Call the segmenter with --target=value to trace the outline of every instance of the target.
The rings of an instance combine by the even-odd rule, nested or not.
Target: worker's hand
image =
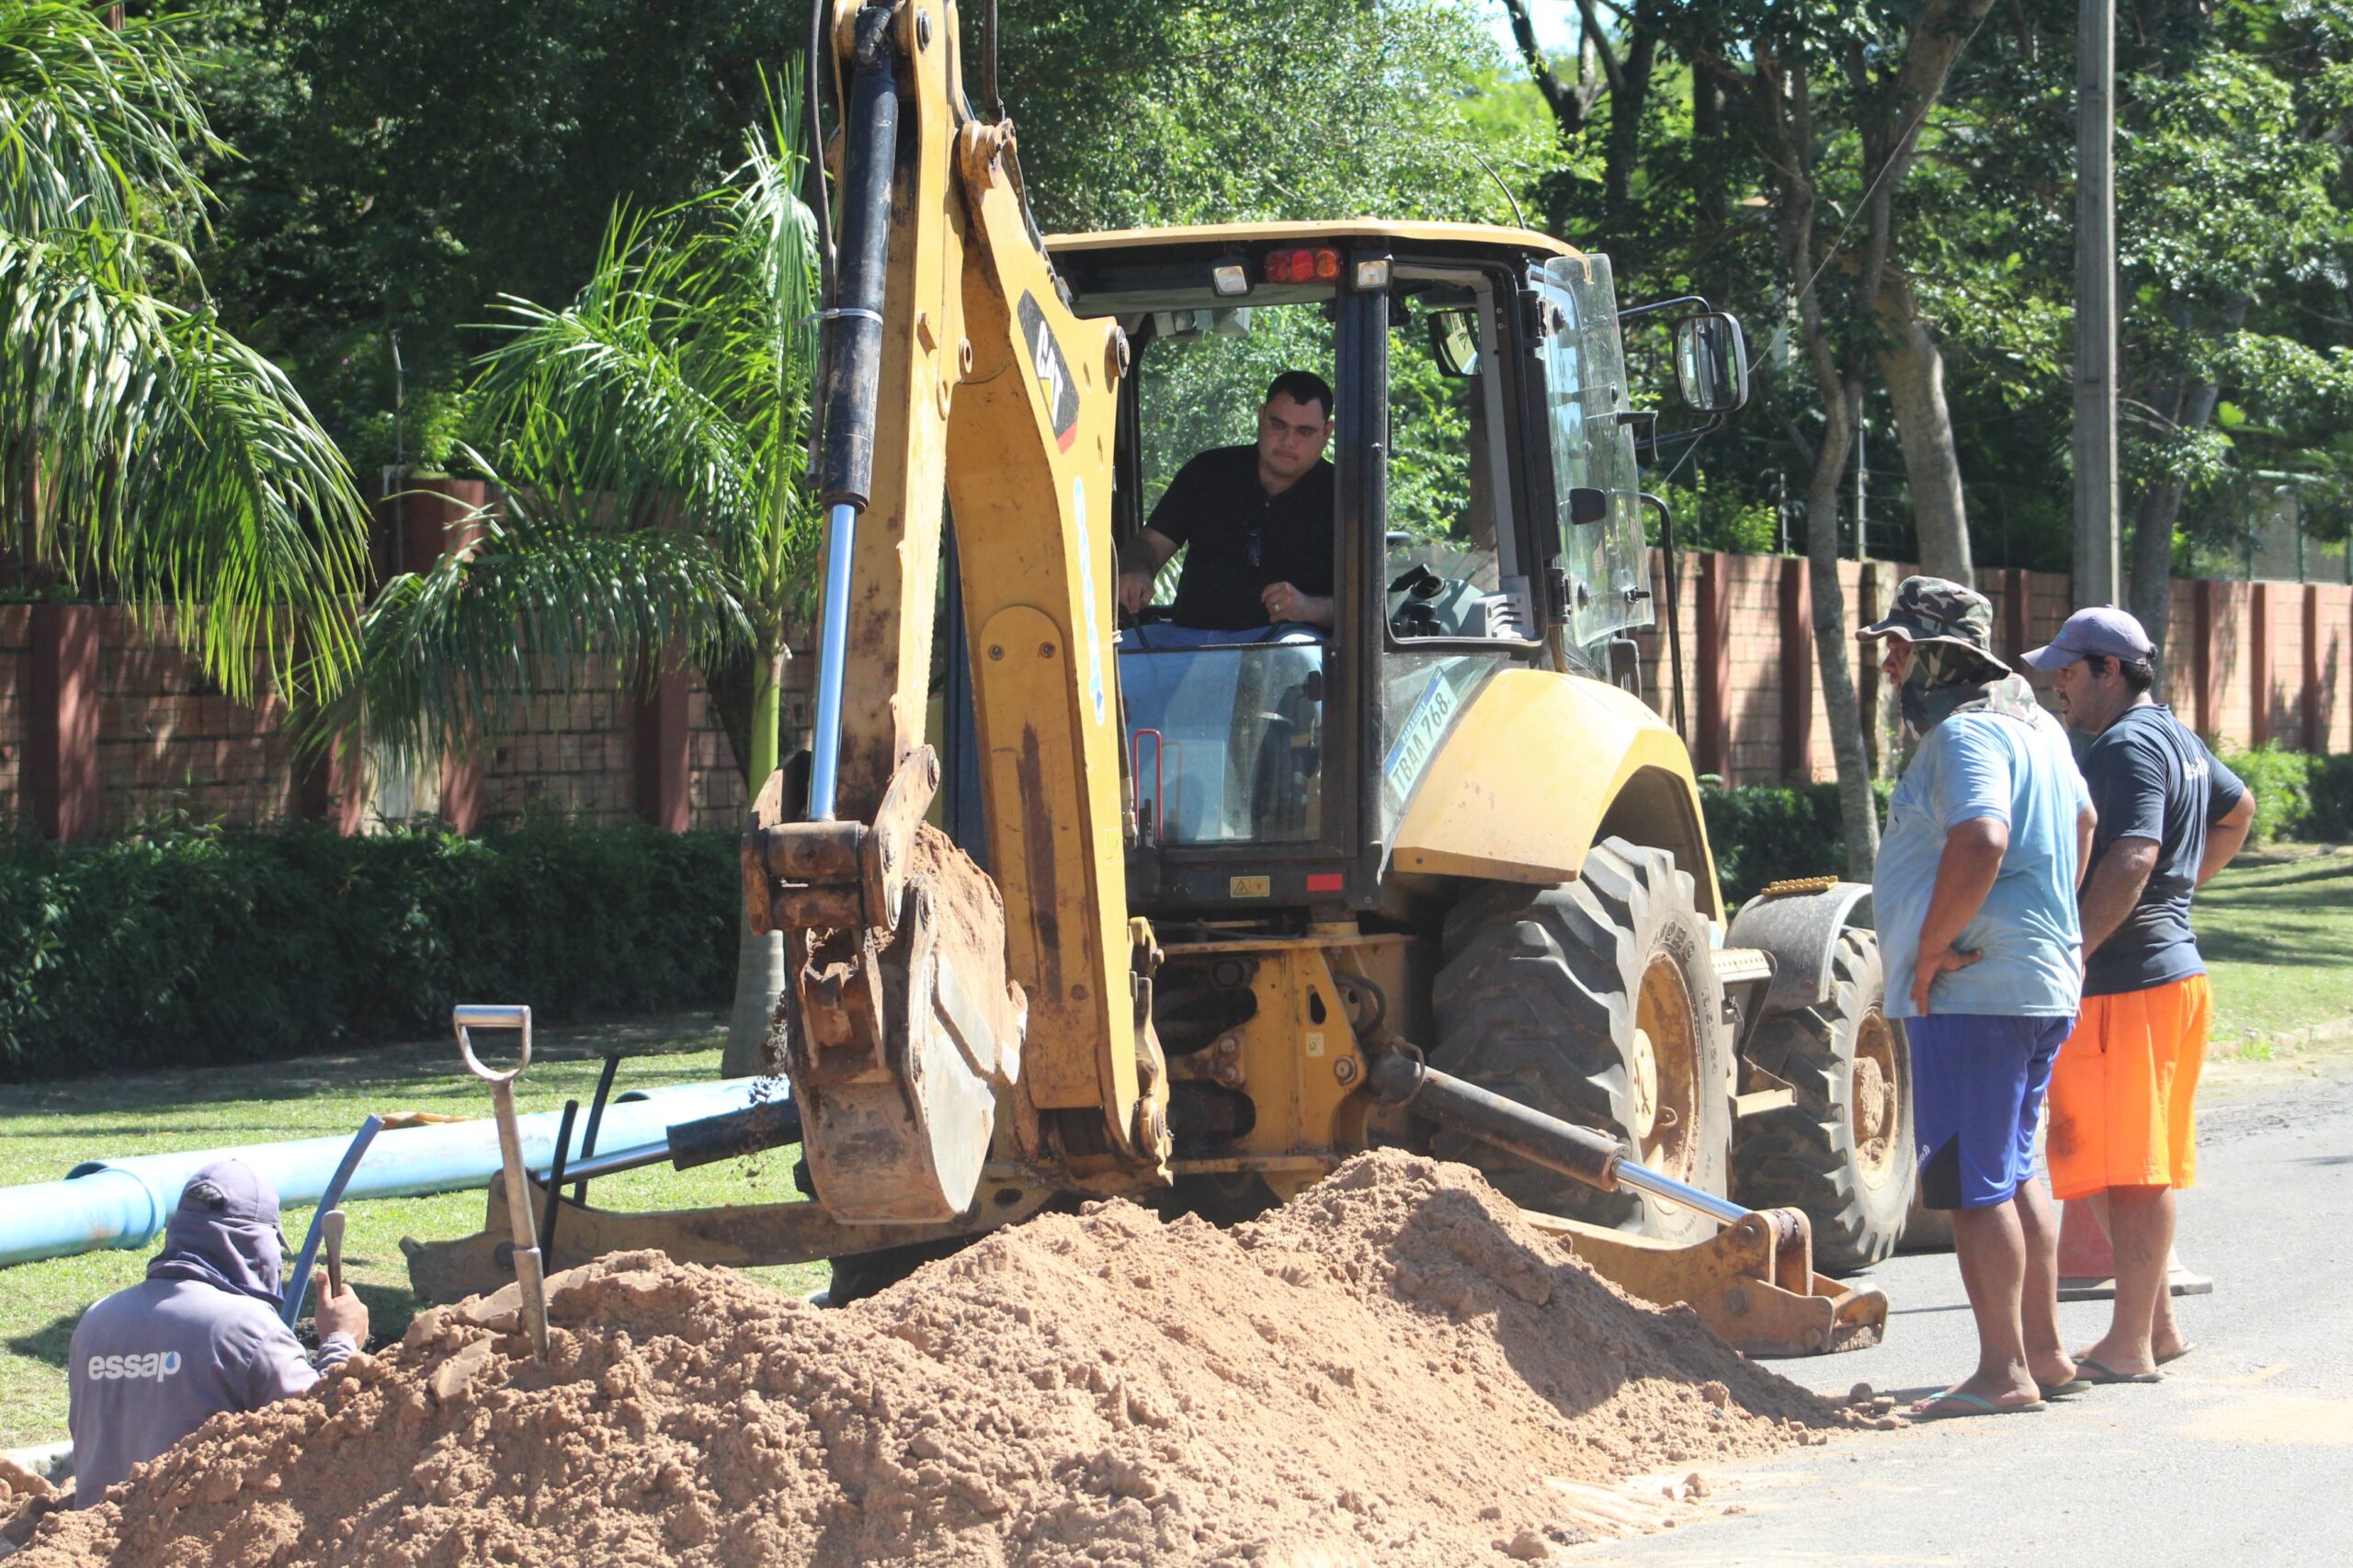
[[[1288,581],[1269,584],[1262,592],[1261,600],[1270,622],[1294,622],[1326,626],[1330,623],[1333,600],[1329,597],[1304,593]]]
[[[1929,993],[1934,980],[1942,973],[1965,968],[1979,961],[1980,954],[1974,951],[1956,949],[1949,946],[1924,950],[1918,955],[1911,995],[1916,1012],[1922,1017],[1930,1016]]]
[[[1129,615],[1136,615],[1147,601],[1153,587],[1153,576],[1141,573],[1123,573],[1118,577],[1117,589],[1120,610]]]
[[[313,1272],[313,1291],[315,1300],[314,1321],[318,1337],[322,1343],[333,1334],[345,1334],[363,1348],[368,1341],[369,1321],[368,1309],[347,1284],[340,1294],[330,1296],[327,1272],[322,1268]]]

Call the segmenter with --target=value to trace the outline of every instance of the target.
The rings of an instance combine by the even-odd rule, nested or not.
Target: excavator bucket
[[[787,1070],[801,1113],[804,1153],[829,1211],[846,1223],[947,1224],[969,1209],[992,1143],[998,1092],[1018,1079],[1027,998],[1006,976],[1004,909],[989,879],[921,817],[939,781],[937,756],[927,745],[905,760],[894,777],[874,824],[782,821],[778,778],[759,796],[742,850],[747,907],[754,930],[783,929],[801,1026],[789,1038]]]
[[[1881,1342],[1889,1308],[1884,1293],[1875,1288],[1850,1288],[1812,1270],[1810,1225],[1803,1213],[1790,1210],[1756,1210],[1699,1244],[1676,1244],[1532,1211],[1525,1215],[1535,1228],[1563,1239],[1598,1273],[1632,1295],[1661,1304],[1687,1303],[1709,1327],[1743,1353],[1756,1357],[1792,1357],[1868,1348]]]

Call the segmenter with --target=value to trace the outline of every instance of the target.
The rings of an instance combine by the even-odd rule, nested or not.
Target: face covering
[[[230,1173],[217,1165],[199,1174],[184,1199],[167,1218],[165,1246],[148,1267],[147,1278],[198,1280],[228,1291],[246,1295],[276,1308],[281,1305],[282,1238],[278,1226],[276,1197],[245,1190],[254,1185],[249,1173]],[[202,1183],[218,1173],[220,1181],[238,1188],[238,1201],[204,1202]]]
[[[1903,717],[1915,733],[1924,735],[1952,714],[1966,709],[1983,708],[2018,717],[2025,716],[2034,701],[2030,686],[2020,676],[2004,672],[1979,654],[1947,643],[1925,642],[1915,646],[1912,662],[1898,696]]]

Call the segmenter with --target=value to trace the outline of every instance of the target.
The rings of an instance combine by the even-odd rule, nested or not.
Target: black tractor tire
[[[1733,1146],[1737,1200],[1752,1208],[1797,1208],[1812,1222],[1815,1267],[1827,1274],[1847,1274],[1868,1267],[1893,1255],[1904,1226],[1916,1171],[1907,1045],[1901,1024],[1883,1016],[1883,969],[1874,934],[1852,929],[1843,933],[1832,957],[1830,996],[1821,1005],[1768,1016],[1759,1022],[1746,1053],[1749,1060],[1792,1085],[1796,1104],[1742,1119]]]
[[[1696,911],[1693,882],[1667,852],[1612,837],[1591,848],[1578,881],[1550,887],[1491,886],[1467,898],[1448,915],[1443,963],[1431,993],[1438,1036],[1429,1064],[1550,1115],[1607,1131],[1628,1144],[1641,1162],[1713,1195],[1728,1193],[1733,1051],[1707,927]],[[1471,1165],[1520,1207],[1676,1242],[1704,1240],[1718,1229],[1707,1216],[1628,1189],[1605,1193],[1442,1128],[1431,1143],[1437,1156]]]

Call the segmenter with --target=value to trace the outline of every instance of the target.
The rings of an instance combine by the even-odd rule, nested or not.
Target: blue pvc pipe
[[[814,822],[833,821],[835,808],[837,771],[841,739],[841,710],[846,665],[846,640],[851,571],[858,519],[857,510],[849,503],[835,503],[828,518],[811,767],[808,820]]]
[[[232,1157],[243,1160],[272,1183],[284,1205],[317,1202],[352,1140],[341,1135],[300,1141],[84,1162],[62,1180],[0,1189],[0,1266],[107,1248],[137,1250],[157,1237],[188,1178],[210,1163]],[[350,1180],[346,1196],[355,1199],[420,1195],[484,1186],[502,1164],[494,1121],[484,1119],[392,1130],[376,1136]],[[609,1105],[598,1138],[605,1153],[665,1147],[667,1126],[745,1108],[755,1102],[757,1080],[745,1079],[671,1086],[636,1092]],[[560,1111],[518,1117],[525,1164],[537,1172],[549,1168]]]
[[[279,1315],[290,1329],[299,1319],[328,1213],[337,1211],[342,1198],[365,1152],[383,1125],[381,1117],[370,1114],[364,1119],[318,1200],[293,1268],[280,1279],[284,1302]]]

